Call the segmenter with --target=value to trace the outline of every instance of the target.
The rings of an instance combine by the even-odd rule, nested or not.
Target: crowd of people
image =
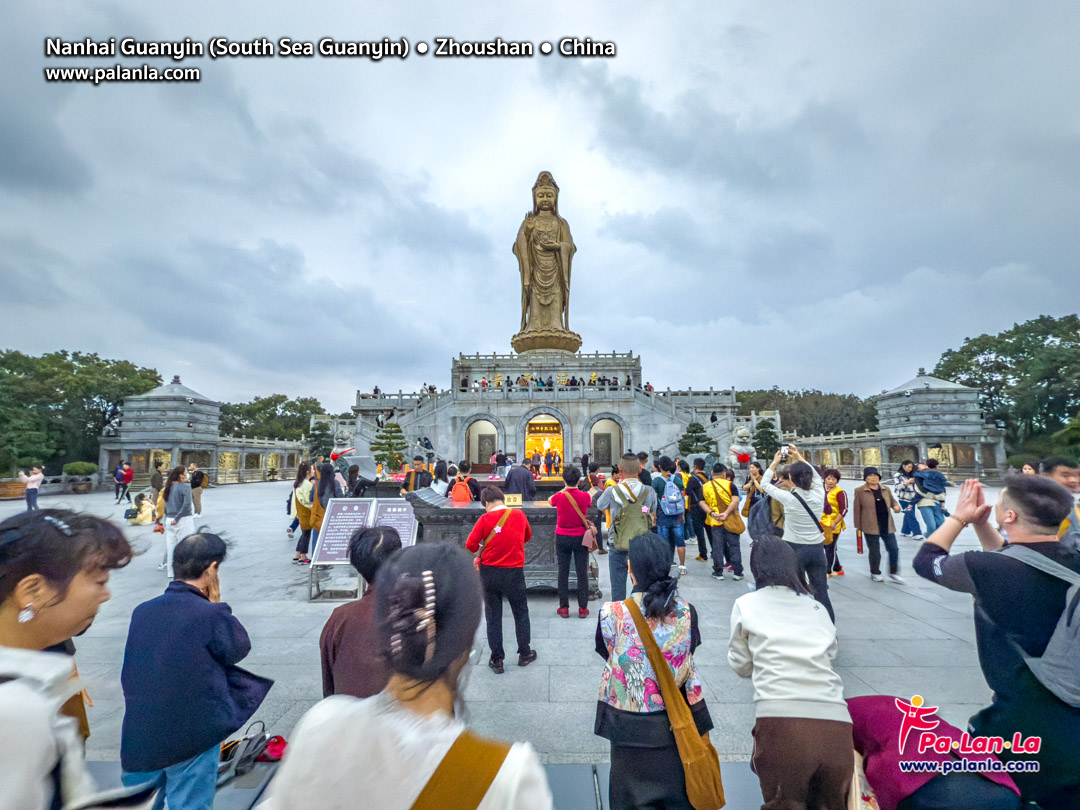
[[[696,609],[680,593],[688,540],[717,579],[745,577],[741,535],[750,537],[748,568],[754,587],[733,601],[726,647],[729,666],[754,686],[753,766],[766,808],[847,808],[853,795],[873,791],[879,808],[1016,810],[1028,801],[1045,810],[1080,808],[1080,606],[1080,468],[1058,459],[1009,477],[994,505],[977,479],[963,482],[951,512],[943,508],[946,481],[931,459],[901,466],[888,489],[878,468],[868,467],[850,497],[841,497],[839,471],[814,468],[794,446],[785,446],[767,465],[753,464],[741,484],[726,466],[666,457],[626,454],[610,476],[568,464],[555,495],[559,617],[569,620],[572,571],[579,618],[588,620],[588,554],[607,552],[611,592],[596,616],[595,649],[605,663],[599,674],[594,732],[611,745],[610,808],[719,808],[704,785],[719,785],[722,769],[708,736],[714,724],[694,652],[705,642]],[[483,613],[491,672],[504,676],[503,601],[513,614],[519,668],[536,662],[524,568],[532,528],[524,510],[506,506],[505,490],[536,482],[525,464],[510,468],[505,488],[472,480],[468,463],[428,470],[419,457],[401,492],[427,487],[477,495],[484,508],[462,547],[435,543],[405,547],[391,527],[364,528],[351,538],[348,557],[368,587],[360,599],[335,609],[320,635],[324,697],[296,726],[287,754],[261,805],[269,810],[370,806],[382,808],[551,808],[552,798],[538,754],[527,742],[501,743],[470,732],[463,711],[463,683]],[[162,484],[170,581],[164,593],[134,609],[120,676],[126,704],[120,751],[124,782],[133,791],[152,791],[173,810],[209,809],[218,775],[222,741],[245,726],[274,684],[237,666],[252,649],[245,629],[221,600],[220,572],[230,546],[207,529],[195,529],[189,470],[177,466]],[[80,729],[86,723],[70,654],[108,595],[109,573],[128,564],[133,550],[115,523],[60,510],[32,509],[0,522],[0,794],[0,807],[44,809],[85,800],[93,790],[82,763]],[[972,597],[978,661],[994,699],[961,730],[891,694],[846,699],[834,658],[845,642],[829,597],[829,574],[839,572],[834,546],[849,521],[869,547],[869,577],[883,583],[880,544],[885,544],[891,583],[902,585],[894,517],[905,514],[901,534],[923,540],[912,562],[916,575]],[[325,461],[298,474],[287,504],[307,552],[315,546],[328,499],[343,496],[350,484]],[[1040,740],[1037,771],[1005,767],[1034,758],[1027,749],[972,753],[950,746],[964,736]],[[946,749],[921,750],[918,733],[904,734],[906,716],[946,740]],[[956,537],[970,525],[981,549],[954,554]],[[903,760],[930,760],[938,769],[904,770]]]

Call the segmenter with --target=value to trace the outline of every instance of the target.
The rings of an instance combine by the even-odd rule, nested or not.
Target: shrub
[[[63,471],[64,475],[83,476],[93,475],[98,472],[98,465],[88,462],[77,462],[66,463],[63,467]]]

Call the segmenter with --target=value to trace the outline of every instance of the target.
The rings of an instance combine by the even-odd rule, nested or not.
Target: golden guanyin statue
[[[532,191],[533,207],[526,215],[517,235],[513,250],[518,262],[522,285],[522,316],[520,332],[511,340],[514,351],[553,350],[576,352],[581,344],[581,336],[569,330],[569,297],[572,261],[576,248],[567,222],[558,213],[558,187],[550,172],[540,172]]]

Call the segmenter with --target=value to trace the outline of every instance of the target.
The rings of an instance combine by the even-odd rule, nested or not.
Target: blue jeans
[[[920,513],[926,526],[926,536],[928,537],[944,523],[944,516],[942,512],[942,508],[940,504],[934,504],[930,506],[925,506],[917,507]]]
[[[289,531],[294,531],[298,528],[299,524],[299,518],[294,518],[292,522],[289,527]]]
[[[192,758],[161,770],[145,772],[122,772],[122,780],[125,787],[150,783],[165,776],[165,787],[158,795],[153,810],[161,810],[167,799],[169,810],[212,810],[215,796],[220,749],[220,744]]]
[[[39,491],[37,488],[31,489],[25,489],[26,511],[34,511],[39,509],[38,504],[38,499]]]
[[[627,594],[628,564],[628,551],[616,550],[612,544],[609,553],[609,572],[611,583],[611,601],[625,601]]]
[[[315,557],[319,531],[317,528],[312,528],[310,535],[310,554],[308,555],[311,559]]]
[[[662,538],[667,541],[671,548],[674,556],[678,547],[685,547],[685,541],[684,522],[672,525],[657,525],[657,534]]]
[[[915,507],[916,500],[900,500],[899,503],[903,513],[903,523],[901,529],[901,535],[917,535],[922,533],[916,514]]]

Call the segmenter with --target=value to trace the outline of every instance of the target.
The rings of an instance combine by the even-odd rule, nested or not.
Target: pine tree
[[[307,437],[309,457],[314,460],[320,456],[324,456],[328,458],[332,450],[334,443],[330,428],[326,422],[317,422],[310,430]]]
[[[773,420],[765,418],[760,420],[752,440],[757,458],[770,459],[780,447],[780,440],[777,434]]]
[[[708,435],[704,426],[700,423],[692,422],[688,426],[684,434],[678,441],[680,454],[684,456],[693,453],[699,453],[716,452],[715,442]]]
[[[408,444],[404,434],[399,424],[391,422],[387,424],[376,433],[375,439],[371,444],[371,450],[376,461],[383,465],[384,471],[395,472],[401,469],[404,461],[405,454],[408,449]]]

